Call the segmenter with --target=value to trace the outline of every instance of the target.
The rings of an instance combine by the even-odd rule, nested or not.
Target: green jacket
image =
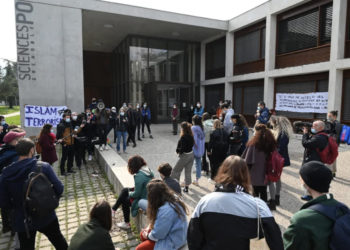
[[[329,244],[330,237],[333,229],[333,221],[328,218],[320,213],[308,208],[309,207],[315,204],[322,204],[332,206],[337,204],[337,201],[334,199],[332,194],[325,194],[304,204],[301,208],[291,219],[291,224],[283,235],[283,239],[284,245],[285,250],[300,250],[298,249],[307,250],[326,250],[330,249]]]
[[[154,178],[154,174],[153,173],[147,166],[143,166],[134,176],[135,186],[134,191],[129,193],[129,196],[134,199],[132,203],[131,209],[131,213],[133,217],[137,217],[139,207],[138,206],[138,201],[141,199],[147,199],[147,191],[146,187],[149,181]]]
[[[102,227],[98,221],[93,219],[87,223],[81,225],[73,236],[70,242],[70,246],[69,246],[68,250],[97,250],[95,249],[102,250],[115,250],[109,231]]]

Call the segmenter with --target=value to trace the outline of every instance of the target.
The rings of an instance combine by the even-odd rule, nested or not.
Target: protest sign
[[[27,127],[41,127],[45,124],[48,123],[52,125],[56,128],[62,118],[63,112],[68,107],[64,106],[49,106],[47,107],[45,106],[25,105],[25,107],[24,111],[25,117],[24,126]]]
[[[276,93],[276,104],[275,109],[279,111],[299,112],[306,113],[327,113],[328,103],[328,92],[314,92],[310,93],[301,94],[289,93]]]

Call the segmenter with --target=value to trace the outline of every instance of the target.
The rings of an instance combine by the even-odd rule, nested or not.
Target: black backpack
[[[319,204],[314,204],[308,208],[316,211],[330,219],[334,222],[333,229],[331,235],[329,246],[331,250],[345,250],[349,249],[350,243],[350,212],[349,208],[345,205],[339,202],[336,206],[330,206]]]
[[[42,218],[48,215],[54,211],[58,207],[59,203],[59,198],[56,194],[54,188],[53,190],[53,185],[50,181],[42,171],[43,162],[39,161],[37,163],[37,170],[29,174],[24,186],[24,207],[27,218]]]

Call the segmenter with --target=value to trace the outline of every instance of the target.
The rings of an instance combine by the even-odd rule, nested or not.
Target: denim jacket
[[[156,242],[154,250],[176,250],[180,248],[186,244],[187,232],[187,228],[188,226],[185,212],[181,209],[184,215],[180,218],[172,206],[167,202],[158,209],[156,220],[153,228],[148,236],[148,238]]]

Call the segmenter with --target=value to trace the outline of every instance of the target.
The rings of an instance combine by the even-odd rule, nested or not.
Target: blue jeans
[[[198,180],[201,176],[201,165],[202,157],[194,157],[195,161],[196,171],[196,179]]]
[[[144,211],[146,211],[148,206],[148,201],[145,199],[140,199],[138,203],[139,208],[140,208]]]
[[[127,132],[117,131],[117,150],[119,153],[120,149],[120,145],[121,137],[123,137],[123,151],[126,151],[126,146]]]

